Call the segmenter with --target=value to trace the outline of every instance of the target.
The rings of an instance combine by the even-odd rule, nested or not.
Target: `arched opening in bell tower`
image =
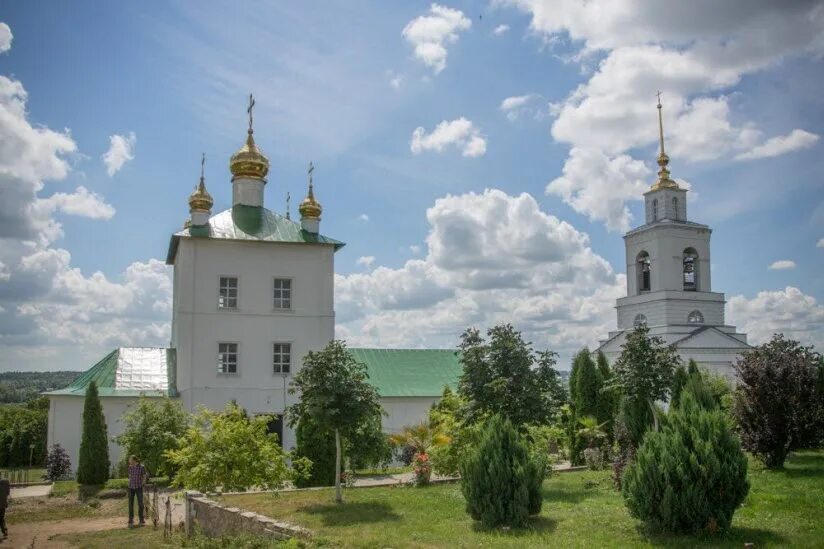
[[[683,269],[683,291],[696,291],[698,287],[697,272],[696,268],[697,266],[698,254],[694,248],[689,247],[684,250],[682,263]]]
[[[646,251],[641,251],[637,256],[636,261],[638,276],[638,287],[640,292],[650,291],[651,287],[651,267],[649,255]]]

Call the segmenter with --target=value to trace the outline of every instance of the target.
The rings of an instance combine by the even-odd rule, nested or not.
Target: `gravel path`
[[[42,497],[48,496],[51,492],[53,485],[50,484],[46,485],[39,485],[15,488],[11,488],[10,497],[13,498]]]
[[[35,549],[46,548],[54,549],[59,548],[63,549],[71,547],[68,543],[62,540],[50,539],[59,534],[66,534],[101,531],[122,528],[126,528],[126,520],[122,517],[108,517],[95,519],[68,519],[53,521],[43,521],[9,525],[9,538],[0,542],[0,549],[13,548],[31,548]]]

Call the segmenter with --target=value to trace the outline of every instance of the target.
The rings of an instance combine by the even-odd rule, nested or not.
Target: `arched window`
[[[643,251],[638,254],[636,261],[637,262],[638,284],[639,292],[649,291],[651,287],[651,268],[649,256],[647,252]]]
[[[674,220],[678,220],[678,200],[677,196],[672,198],[673,218]]]
[[[658,209],[658,203],[657,199],[654,199],[652,205],[652,217],[653,221],[656,221],[658,216],[657,217]]]
[[[683,253],[683,289],[686,291],[694,291],[698,289],[697,272],[697,265],[698,255],[694,248],[686,248]]]
[[[645,315],[641,314],[637,314],[634,319],[633,324],[636,327],[647,323],[647,319]]]
[[[704,319],[703,314],[697,310],[693,310],[688,316],[687,320],[689,324],[704,324]]]

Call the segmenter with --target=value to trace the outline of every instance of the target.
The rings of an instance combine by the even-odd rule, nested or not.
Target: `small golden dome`
[[[301,219],[320,219],[322,212],[322,206],[315,198],[313,188],[312,172],[314,171],[314,166],[310,162],[309,169],[309,184],[307,196],[300,204],[298,210],[301,216]]]
[[[258,179],[265,182],[265,178],[269,170],[269,161],[256,145],[253,136],[253,131],[250,127],[245,144],[230,158],[230,170],[233,176],[233,180],[236,178],[245,178]]]
[[[199,183],[194,192],[190,196],[188,202],[190,207],[190,211],[210,211],[213,205],[213,199],[206,189],[204,176],[205,156],[204,152],[201,163],[201,174]]]

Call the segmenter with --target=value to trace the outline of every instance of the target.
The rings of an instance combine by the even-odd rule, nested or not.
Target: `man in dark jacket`
[[[139,527],[145,524],[144,519],[143,486],[148,477],[148,472],[137,457],[133,455],[129,458],[128,467],[128,473],[129,485],[128,494],[129,528],[134,528],[134,499],[137,499],[139,522]]]
[[[10,493],[10,482],[6,478],[0,479],[0,529],[4,538],[8,537],[8,534],[5,519],[5,513],[8,505]]]

